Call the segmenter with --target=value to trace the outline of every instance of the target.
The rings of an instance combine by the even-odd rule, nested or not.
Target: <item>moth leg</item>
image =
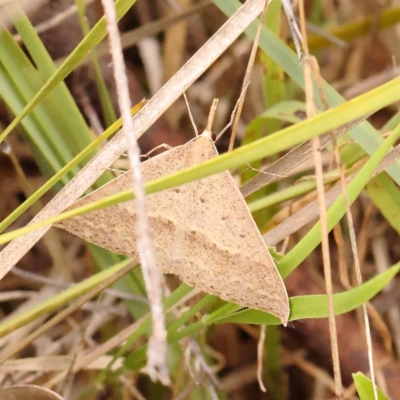
[[[264,169],[258,169],[253,167],[249,164],[247,163],[246,165],[249,171],[250,170],[257,172],[261,174],[264,174],[274,176],[282,179],[287,177],[287,175],[281,175],[270,172],[268,172],[268,167],[267,167]]]
[[[171,150],[173,147],[167,144],[163,143],[162,143],[151,150],[147,153],[140,156],[141,157],[145,158],[149,158],[150,155],[157,150],[161,148],[168,150]]]

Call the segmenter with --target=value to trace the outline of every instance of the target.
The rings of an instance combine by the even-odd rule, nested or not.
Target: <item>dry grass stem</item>
[[[347,223],[348,222],[350,240],[353,259],[357,280],[359,287],[363,283],[359,258],[359,254],[358,250],[354,224],[347,189],[346,171],[341,161],[339,148],[336,141],[334,134],[332,134],[332,141],[334,149],[333,154],[336,163],[339,169],[340,183],[345,202]],[[375,400],[378,400],[378,395],[375,377],[372,341],[369,318],[368,315],[368,306],[364,303],[362,307],[364,323],[367,345],[368,359],[371,375]],[[323,83],[318,64],[314,57],[312,64],[317,83],[322,100],[326,110],[329,107],[325,92],[323,88]],[[382,320],[372,307],[369,307],[371,312],[375,317],[377,324],[381,327],[380,331],[385,333],[385,325]]]
[[[240,97],[237,104],[237,108],[233,122],[232,127],[232,131],[228,151],[232,151],[234,146],[237,130],[243,107],[246,95],[247,88],[250,82],[250,78],[254,65],[255,58],[258,50],[258,46],[265,18],[270,0],[265,0],[265,5],[259,20],[258,26],[255,38],[252,47],[245,74],[242,84],[242,88]]]
[[[334,156],[340,171],[340,180],[342,191],[344,197],[346,210],[346,215],[349,228],[349,232],[353,259],[357,280],[358,285],[362,285],[363,282],[360,265],[357,244],[353,219],[351,211],[351,205],[348,196],[345,170],[341,161],[338,146],[334,145]],[[367,304],[363,304],[362,306],[365,329],[367,344],[368,358],[373,386],[374,396],[375,400],[378,400],[378,395],[375,377],[372,341],[369,319],[368,315]]]
[[[156,263],[154,247],[150,230],[147,211],[146,198],[140,164],[140,152],[131,116],[131,104],[121,43],[118,29],[114,2],[110,0],[102,0],[106,20],[110,46],[114,67],[114,76],[117,90],[119,107],[123,122],[123,129],[126,137],[128,157],[132,168],[133,188],[135,195],[135,202],[138,212],[136,231],[137,231],[139,256],[152,314],[152,334],[149,342],[147,367],[150,375],[154,380],[158,379],[167,386],[170,382],[166,358],[168,346],[162,302],[163,298],[163,275]]]
[[[266,332],[266,327],[267,327],[264,323],[260,328],[260,334],[258,342],[257,351],[257,378],[261,391],[265,392],[267,391],[263,382],[262,376],[263,368],[263,361],[264,351]]]
[[[315,165],[315,171],[317,186],[318,201],[321,229],[321,240],[326,293],[327,293],[329,317],[329,325],[335,385],[335,394],[338,400],[343,398],[343,389],[340,368],[339,352],[337,340],[337,332],[333,300],[332,276],[331,267],[329,245],[328,230],[326,212],[326,205],[321,155],[320,144],[320,139],[317,137],[311,140]],[[316,60],[306,53],[304,57],[304,71],[305,89],[307,113],[307,118],[313,118],[316,114],[316,107],[314,102],[312,74],[315,69]],[[302,2],[300,2],[301,6],[300,9],[302,9]]]
[[[299,60],[301,60],[303,56],[302,47],[304,44],[304,40],[302,34],[299,29],[293,10],[290,0],[281,0],[281,2],[287,18],[292,36],[293,41],[295,45],[296,50]]]

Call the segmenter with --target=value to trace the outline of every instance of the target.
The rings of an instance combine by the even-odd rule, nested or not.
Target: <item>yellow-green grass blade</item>
[[[146,183],[146,192],[150,194],[164,190],[230,169],[236,168],[261,158],[278,152],[310,139],[320,134],[338,127],[373,111],[374,103],[369,102],[370,97],[378,98],[387,104],[400,99],[400,92],[397,87],[400,77],[396,79],[348,102],[326,111],[298,124],[284,129],[274,134],[241,147],[233,151],[171,175]],[[129,190],[105,198],[99,201],[61,214],[46,220],[0,236],[0,244],[8,242],[14,238],[34,230],[40,227],[60,221],[67,218],[113,205],[133,198],[133,193]],[[389,139],[386,139],[378,155],[383,157],[382,150],[388,151]],[[373,159],[378,160],[376,153],[369,162]]]

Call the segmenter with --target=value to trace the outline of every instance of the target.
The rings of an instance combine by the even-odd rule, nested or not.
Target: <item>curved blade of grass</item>
[[[400,136],[400,123],[392,132],[389,136],[359,171],[354,179],[349,184],[347,188],[348,197],[351,204],[356,199],[368,182],[384,157],[390,150],[393,145]],[[314,225],[314,226],[292,250],[283,257],[280,261],[278,268],[283,277],[287,276],[317,247],[321,240],[321,236],[320,221]],[[335,226],[346,213],[345,203],[343,193],[327,211],[327,223],[329,232]]]
[[[271,57],[291,78],[294,82],[304,89],[304,81],[302,64],[298,62],[297,55],[268,29],[264,25],[261,36],[259,47]],[[364,123],[350,131],[351,135],[355,140],[368,154],[372,154],[382,142],[382,139],[375,129],[368,123]],[[236,0],[212,0],[228,17],[232,15],[241,4]],[[324,88],[330,108],[346,102],[328,83],[324,82]],[[387,170],[391,177],[400,185],[400,164],[397,163],[390,166]],[[254,38],[258,24],[254,23],[244,32],[250,37]],[[314,89],[314,98],[319,100],[320,96],[318,87]],[[375,106],[381,108],[379,104],[381,100],[376,99]],[[371,101],[375,102],[372,98]]]
[[[389,283],[400,270],[400,263],[397,264],[363,284],[345,292],[333,294],[333,298],[335,309],[335,315],[343,314],[353,310],[372,299],[377,294]],[[327,318],[328,314],[327,295],[307,295],[303,296],[293,297],[289,298],[291,312],[289,321],[293,321],[314,318]],[[237,323],[260,324],[281,324],[280,320],[274,316],[257,310],[247,310],[228,315],[218,316],[214,317],[213,314],[202,318],[207,325],[213,323]]]
[[[257,126],[265,123],[265,120],[272,119],[276,119],[294,124],[301,122],[304,118],[300,118],[297,114],[302,112],[305,118],[306,112],[306,106],[304,102],[296,101],[283,101],[269,108],[261,114],[252,120],[249,124],[248,129],[252,128],[253,124]]]
[[[372,381],[361,372],[357,372],[352,375],[360,400],[374,400],[374,392],[373,388]],[[377,387],[378,395],[378,400],[389,400],[379,387]]]
[[[209,315],[205,315],[202,319],[183,328],[172,331],[168,328],[168,335],[169,343],[173,343],[187,336],[194,334],[200,330],[215,323],[240,323],[257,324],[280,325],[281,321],[277,318],[269,314],[260,311],[252,310],[248,310],[235,312],[242,307],[228,303]],[[336,316],[353,310],[369,300],[383,288],[400,270],[400,263],[360,286],[345,292],[333,295]],[[327,295],[315,295],[313,296],[302,296],[289,298],[291,309],[291,315],[289,321],[301,320],[309,318],[328,318]],[[144,366],[146,359],[146,351],[147,345],[132,353],[125,359],[124,366],[131,370],[138,370]]]
[[[19,114],[11,123],[7,128],[0,136],[0,144],[7,136],[36,105],[43,99],[72,71],[89,52],[94,47],[106,36],[106,26],[104,16],[103,16],[84,39],[79,44],[65,61],[50,78],[40,89]],[[117,19],[119,21],[122,17],[137,0],[117,0],[115,5],[116,9]]]
[[[400,98],[400,92],[397,87],[400,82],[400,77],[392,81],[335,108],[326,111],[310,119],[284,129],[274,134],[241,147],[233,151],[171,175],[150,182],[145,185],[147,194],[155,193],[164,190],[230,169],[232,169],[278,152],[330,130],[334,129],[357,118],[375,111],[374,104],[372,98],[378,98],[380,103],[390,104]],[[62,220],[71,217],[133,199],[133,193],[129,190],[105,198],[100,201],[63,213],[59,215],[0,236],[0,245],[15,238],[39,228]],[[388,145],[386,141],[385,150]]]

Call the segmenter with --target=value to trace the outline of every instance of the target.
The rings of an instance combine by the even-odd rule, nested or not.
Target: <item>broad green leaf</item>
[[[357,392],[361,400],[375,400],[374,391],[372,381],[361,372],[356,373],[352,374],[355,385],[357,389]],[[378,386],[377,388],[378,400],[389,400],[386,396]]]

